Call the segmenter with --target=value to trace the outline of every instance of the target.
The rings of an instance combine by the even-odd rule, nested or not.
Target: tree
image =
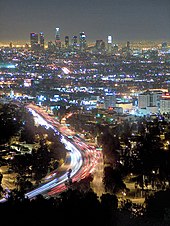
[[[0,171],[0,185],[1,185],[3,177],[3,175]]]
[[[47,173],[48,172],[48,168],[50,165],[50,160],[51,160],[50,156],[50,152],[49,152],[46,144],[44,140],[41,140],[40,143],[40,148],[38,148],[38,150],[33,153],[33,161],[32,159],[33,163],[32,168],[34,175],[34,177],[38,184],[38,181],[42,179]]]
[[[120,191],[120,190],[122,191],[126,190],[126,186],[123,181],[122,178],[120,171],[116,170],[115,170],[111,167],[109,166],[104,168],[104,174],[103,181],[105,188],[106,192],[110,192],[114,194]]]
[[[159,191],[157,192],[153,195],[151,195],[145,199],[146,209],[146,215],[152,218],[159,219],[161,219],[161,221],[164,217],[166,209],[170,209],[170,190],[165,190],[167,191]]]
[[[101,201],[101,207],[103,215],[105,225],[117,225],[117,220],[118,204],[118,200],[116,196],[117,195],[113,195],[106,193],[108,194],[102,194],[101,199],[100,197]]]

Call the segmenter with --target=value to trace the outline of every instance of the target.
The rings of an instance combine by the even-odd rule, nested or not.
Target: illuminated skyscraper
[[[130,50],[130,43],[131,42],[127,41],[127,49]]]
[[[110,54],[112,50],[112,36],[110,34],[107,39],[107,43],[108,51]]]
[[[73,36],[72,41],[72,45],[74,50],[77,49],[78,43],[77,36]]]
[[[13,47],[13,43],[11,42],[10,41],[9,47],[12,48]]]
[[[162,45],[162,51],[167,51],[168,50],[168,46],[167,42],[163,42]]]
[[[40,48],[43,49],[44,49],[44,33],[42,32],[39,33],[40,43]]]
[[[38,34],[36,33],[32,33],[34,32],[30,33],[30,39],[31,49],[33,50],[37,50],[38,46]]]
[[[65,48],[68,48],[69,46],[69,36],[65,36]]]
[[[50,52],[54,52],[55,50],[55,44],[51,41],[49,41],[48,44],[48,51]]]
[[[118,53],[119,47],[118,49],[118,44],[114,44],[113,49],[113,53],[115,53],[113,54]]]
[[[103,40],[96,40],[96,45],[95,45],[97,53],[98,52],[104,52],[105,50],[105,44]]]
[[[127,48],[126,46],[127,50],[126,52],[127,56],[129,56],[131,55],[131,50],[130,43],[131,42],[127,41]]]
[[[60,36],[60,32],[59,28],[56,28],[55,38],[56,48],[59,49],[61,48],[61,43]]]
[[[79,40],[80,42],[80,51],[85,51],[87,46],[86,40],[86,36],[84,32],[80,32]]]

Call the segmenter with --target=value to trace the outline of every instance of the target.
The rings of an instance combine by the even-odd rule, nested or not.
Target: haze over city
[[[75,35],[82,31],[86,33],[89,41],[94,41],[97,39],[106,39],[106,35],[112,35],[114,40],[118,41],[135,40],[167,40],[170,36],[170,0],[104,0],[88,0],[84,1],[80,0],[71,0],[67,1],[53,0],[15,0],[17,1],[9,0],[0,0],[0,41],[29,41],[29,32],[36,32],[40,31],[44,32],[46,40],[54,40],[55,28],[60,26],[61,37],[63,40],[65,35]]]

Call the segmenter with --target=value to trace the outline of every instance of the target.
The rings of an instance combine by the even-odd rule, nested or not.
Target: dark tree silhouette
[[[109,166],[104,168],[104,174],[103,181],[105,188],[105,190],[114,194],[120,191],[122,191],[126,190],[126,186],[123,181],[122,178],[120,171],[116,170],[115,170],[111,167]]]
[[[149,217],[159,219],[164,219],[166,212],[167,209],[170,209],[170,190],[165,190],[167,191],[161,191],[157,192],[153,195],[151,195],[145,200],[146,206],[146,213]]]

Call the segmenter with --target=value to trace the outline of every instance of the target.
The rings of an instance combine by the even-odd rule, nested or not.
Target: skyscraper
[[[96,44],[95,47],[97,52],[104,52],[105,50],[105,44],[103,40],[96,40]]]
[[[77,36],[73,36],[72,41],[72,45],[74,50],[77,49],[78,43]]]
[[[30,33],[30,39],[31,49],[33,50],[37,50],[38,46],[38,34],[36,33],[32,33],[34,32]]]
[[[114,44],[113,47],[113,52],[114,54],[118,53],[119,47],[118,49],[118,44]]]
[[[127,41],[127,50],[130,50],[130,43],[131,42]]]
[[[50,52],[54,52],[55,50],[55,44],[51,41],[49,41],[48,44],[48,51]]]
[[[107,38],[107,42],[108,52],[111,53],[112,49],[112,36],[110,34]]]
[[[68,48],[69,46],[69,36],[65,36],[65,48]]]
[[[80,42],[80,51],[85,51],[87,46],[86,40],[86,36],[84,32],[80,32],[79,40]]]
[[[168,46],[167,42],[163,42],[162,45],[162,51],[167,51],[168,50]]]
[[[56,48],[59,49],[61,48],[61,44],[60,33],[60,29],[58,28],[56,28],[55,38]]]
[[[128,58],[131,54],[131,50],[130,43],[131,42],[127,41],[127,44],[126,49],[127,47],[126,54]]]
[[[41,32],[39,33],[40,47],[43,51],[44,47],[44,34],[45,33]]]

